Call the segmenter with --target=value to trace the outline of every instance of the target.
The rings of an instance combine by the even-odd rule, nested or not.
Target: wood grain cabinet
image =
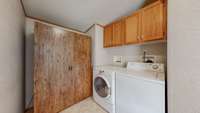
[[[126,27],[125,32],[126,35],[125,36],[125,44],[134,44],[139,43],[140,39],[140,35],[141,21],[141,16],[140,12],[136,12],[130,16],[127,17],[125,21],[125,29]]]
[[[104,27],[104,47],[111,47],[112,46],[113,32],[113,24],[111,24]]]
[[[164,33],[164,37],[167,38],[167,4],[165,2],[164,7],[164,11],[163,9],[164,13],[164,27],[163,25],[164,29],[163,27],[164,31],[163,29]]]
[[[112,46],[119,46],[124,44],[125,32],[125,20],[123,19],[118,21],[117,21],[113,23],[113,33],[112,42]]]
[[[35,25],[35,32],[34,69],[34,113],[57,113],[70,106],[92,95],[92,87],[91,62],[91,50],[90,39],[88,36],[72,32],[55,27],[50,26],[45,24],[37,23]]]
[[[125,30],[125,20],[123,19],[118,21],[117,21],[104,27],[104,45],[105,49],[107,47],[119,46],[124,44]]]
[[[164,2],[159,0],[159,1],[153,3],[139,10],[134,12],[133,14],[129,16],[124,19],[119,20],[108,25],[104,27],[104,47],[110,47],[117,46],[125,44],[136,44],[151,41],[161,40],[165,40],[167,32],[167,6],[163,3]]]
[[[142,23],[141,30],[141,37],[143,41],[146,41],[159,40],[164,38],[164,10],[163,3],[159,1],[157,2],[156,2],[146,7],[141,10],[141,19]]]

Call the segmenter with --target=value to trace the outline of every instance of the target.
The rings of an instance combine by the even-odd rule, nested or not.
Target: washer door
[[[110,96],[110,90],[109,86],[105,80],[101,77],[96,77],[94,82],[94,86],[97,94],[101,97],[106,98]]]

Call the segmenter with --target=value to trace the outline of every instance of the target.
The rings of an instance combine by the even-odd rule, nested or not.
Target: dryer
[[[123,72],[117,72],[116,75],[116,113],[165,113],[165,76],[164,65],[162,64],[157,64],[155,63],[151,64],[145,63],[129,62],[127,68],[127,70]]]

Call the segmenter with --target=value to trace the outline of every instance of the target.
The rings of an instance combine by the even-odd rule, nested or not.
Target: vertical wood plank
[[[92,86],[91,63],[91,47],[90,42],[91,42],[90,38],[83,36],[78,35],[75,37],[74,50],[74,56],[73,63],[74,61],[73,70],[73,76],[75,76],[75,97],[75,101],[78,102],[90,96],[91,96],[92,90]]]

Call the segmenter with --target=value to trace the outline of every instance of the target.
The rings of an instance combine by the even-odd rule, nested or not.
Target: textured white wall
[[[0,52],[1,50],[0,59],[0,113],[23,113],[24,103],[24,50],[24,20],[25,18],[20,4],[20,0],[0,0],[0,16],[1,14],[0,21]]]
[[[200,44],[200,0],[168,0],[169,3],[168,8],[168,16],[169,20],[168,21],[168,87],[169,113],[200,113],[200,50],[199,52]]]
[[[148,52],[146,53],[149,55],[155,55],[161,57],[159,60],[161,62],[165,63],[166,61],[166,43],[156,43],[152,44],[136,45],[132,45],[124,46],[109,48],[103,48],[103,28],[97,25],[96,25],[87,33],[92,36],[93,56],[93,65],[99,65],[112,64],[112,57],[115,56],[123,56],[125,60],[125,62],[130,60],[141,61],[141,60],[143,53],[144,50]]]

